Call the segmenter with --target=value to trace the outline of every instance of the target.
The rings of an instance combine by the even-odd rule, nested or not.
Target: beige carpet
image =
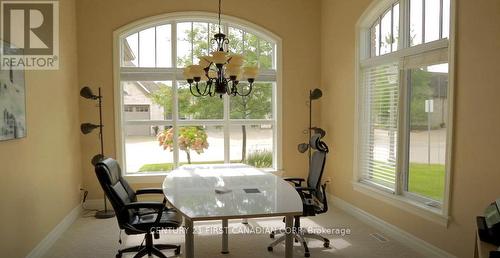
[[[303,226],[310,227],[316,230],[320,229],[350,229],[350,235],[339,235],[335,234],[323,235],[331,240],[330,248],[324,248],[321,241],[309,240],[311,256],[319,258],[326,257],[401,257],[408,258],[424,256],[394,240],[389,238],[371,227],[337,209],[331,209],[327,214],[303,219]],[[68,258],[72,257],[87,258],[115,257],[116,250],[121,247],[118,243],[119,231],[115,218],[102,220],[98,220],[92,217],[92,213],[87,212],[73,224],[69,230],[56,242],[46,255],[47,258]],[[242,230],[248,229],[237,220],[230,220],[230,231],[243,233],[229,235],[229,242],[230,254],[224,255],[220,253],[221,240],[219,234],[207,232],[220,226],[219,222],[209,222],[195,223],[195,228],[200,231],[195,237],[195,257],[212,258],[243,258],[284,257],[284,245],[277,245],[272,253],[267,251],[267,245],[272,241],[267,234],[248,233]],[[249,219],[249,227],[256,231],[270,228],[283,226],[282,218]],[[184,237],[181,231],[176,234],[162,234],[161,238],[155,243],[177,243],[182,244]],[[143,237],[139,236],[128,236],[122,234],[123,243],[121,248],[138,244],[142,241]],[[302,249],[297,242],[294,251],[294,257],[304,257]],[[376,239],[372,234],[379,233],[386,241]],[[168,257],[175,257],[172,251],[164,251]],[[131,257],[134,255],[124,255],[124,257]]]

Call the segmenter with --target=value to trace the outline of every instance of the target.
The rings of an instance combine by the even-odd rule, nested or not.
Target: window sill
[[[139,173],[133,173],[125,174],[124,177],[129,183],[149,183],[162,184],[168,172],[143,172]],[[283,170],[267,169],[260,169],[264,172],[266,172],[274,174],[278,176],[280,176],[283,174]]]
[[[447,215],[443,214],[443,209],[430,207],[424,204],[410,199],[403,196],[397,195],[381,190],[375,188],[365,184],[358,182],[353,182],[353,189],[357,191],[401,209],[408,212],[413,214],[445,227],[448,227],[449,219],[450,219]]]

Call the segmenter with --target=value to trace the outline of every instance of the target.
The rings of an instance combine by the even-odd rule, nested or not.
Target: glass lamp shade
[[[223,51],[216,51],[212,53],[212,61],[216,64],[225,64],[227,61],[227,53]]]
[[[190,65],[192,66],[188,66],[190,70],[189,70],[192,77],[193,78],[199,77],[200,78],[204,77],[204,71],[202,66],[200,65]]]
[[[199,57],[199,65],[203,66],[201,67],[204,68],[209,67],[212,62],[212,57],[210,56],[203,56]]]
[[[242,55],[236,54],[232,54],[234,55],[230,55],[229,64],[236,66],[240,66],[240,68],[243,64],[244,58]]]
[[[193,77],[193,75],[192,75],[190,67],[186,67],[185,69],[184,67],[183,74],[183,75],[186,80],[188,79],[192,79]]]
[[[241,72],[241,67],[238,65],[231,62],[226,67],[226,73],[230,76],[238,76]]]
[[[257,77],[258,71],[258,67],[244,67],[243,70],[243,76],[248,79],[255,79]]]

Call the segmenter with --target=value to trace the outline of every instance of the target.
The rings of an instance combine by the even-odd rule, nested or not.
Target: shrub
[[[179,129],[178,144],[179,149],[185,152],[187,156],[188,162],[191,165],[191,160],[190,151],[192,150],[199,154],[203,153],[205,148],[207,150],[209,145],[207,139],[208,138],[207,134],[203,128],[198,126],[193,126],[189,127],[182,127]],[[168,150],[173,151],[173,127],[158,134],[157,139],[164,150]]]
[[[271,151],[265,150],[258,150],[249,154],[247,157],[246,163],[249,165],[259,168],[267,168],[272,167],[273,161],[273,155]]]

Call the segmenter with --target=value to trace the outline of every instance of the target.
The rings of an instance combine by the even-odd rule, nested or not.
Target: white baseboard
[[[411,248],[427,257],[442,257],[451,258],[455,256],[413,235],[381,219],[349,203],[335,196],[330,195],[330,201],[333,206],[338,208],[371,226],[386,234],[391,238]]]
[[[65,216],[61,222],[54,227],[52,231],[43,238],[38,244],[25,258],[39,258],[43,257],[50,248],[74,222],[80,216],[82,209],[80,204],[73,209],[70,213]]]

